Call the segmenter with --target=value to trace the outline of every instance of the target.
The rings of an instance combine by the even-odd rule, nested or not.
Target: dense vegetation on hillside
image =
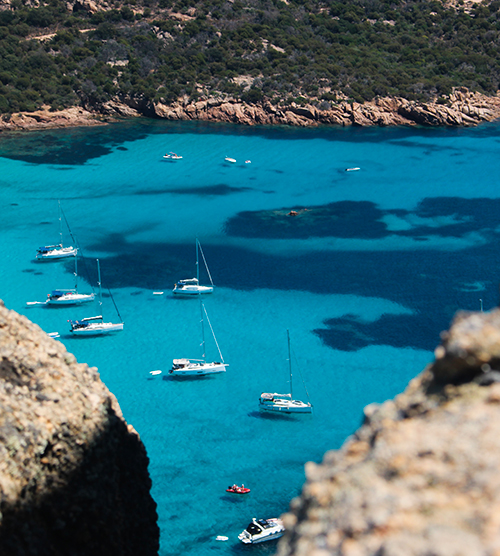
[[[17,0],[12,0],[12,9],[0,12],[0,113],[31,111],[44,104],[56,109],[76,104],[97,105],[117,95],[144,101],[172,102],[181,95],[197,96],[229,93],[248,102],[256,102],[265,97],[275,102],[301,101],[305,97],[316,97],[320,103],[335,102],[339,92],[356,101],[369,100],[377,96],[397,95],[416,100],[449,93],[453,86],[465,86],[484,93],[495,93],[500,87],[500,0],[476,5],[467,12],[461,0],[456,8],[446,8],[439,0],[286,0],[201,0],[116,0],[111,7],[92,13],[77,3],[72,11],[63,0],[51,0],[37,8],[29,8]],[[249,77],[254,79],[253,86],[248,89]],[[53,33],[52,37],[34,38]]]

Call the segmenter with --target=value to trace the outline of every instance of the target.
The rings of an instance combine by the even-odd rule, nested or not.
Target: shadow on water
[[[134,195],[144,196],[151,195],[156,196],[162,194],[192,195],[203,196],[222,196],[249,191],[253,191],[253,189],[248,187],[235,187],[224,184],[215,184],[217,185],[201,186],[195,186],[180,188],[167,188],[159,190],[140,190],[134,193]]]
[[[181,376],[169,374],[162,377],[162,380],[167,381],[182,383],[183,382],[189,382],[205,380],[210,380],[215,378],[215,373],[213,374],[201,375]]]
[[[285,421],[298,421],[297,417],[291,414],[280,413],[278,412],[275,413],[269,412],[254,411],[247,414],[247,415],[254,418],[259,419],[274,421],[284,420]]]
[[[231,503],[234,504],[239,504],[243,503],[247,500],[251,493],[246,493],[248,494],[241,495],[237,495],[237,494],[232,496],[228,495],[223,495],[219,497],[219,499],[225,502]]]

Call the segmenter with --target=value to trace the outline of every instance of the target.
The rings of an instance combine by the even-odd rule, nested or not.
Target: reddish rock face
[[[195,120],[233,123],[245,125],[285,125],[305,127],[322,125],[345,126],[387,126],[416,125],[454,127],[472,126],[500,118],[500,95],[490,97],[461,88],[456,90],[442,103],[422,103],[399,98],[379,98],[363,104],[341,101],[323,110],[310,103],[300,106],[294,103],[285,106],[274,105],[267,101],[256,104],[245,104],[229,96],[212,97],[191,102],[187,99],[180,99],[171,105],[145,103],[135,99],[109,101],[99,106],[85,108],[75,107],[58,112],[52,112],[48,109],[30,113],[14,114],[0,120],[0,130],[20,130],[98,125],[118,119],[142,116],[176,120]]]

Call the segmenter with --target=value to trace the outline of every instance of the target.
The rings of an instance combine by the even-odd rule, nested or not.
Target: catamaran
[[[228,365],[225,363],[206,310],[200,296],[201,327],[202,343],[202,359],[174,359],[172,368],[170,369],[169,373],[175,376],[198,376],[215,374],[225,372]],[[205,316],[209,325],[216,345],[218,350],[221,361],[213,362],[206,361],[205,352],[204,318]]]
[[[290,341],[289,331],[287,330],[288,349],[289,371],[289,376],[290,392],[285,394],[273,393],[262,393],[259,399],[259,408],[264,411],[287,413],[312,413],[312,407],[311,403],[293,399],[292,376]]]
[[[193,278],[180,280],[174,285],[173,294],[188,296],[212,293],[214,290],[214,286],[210,272],[200,243],[198,239],[196,239],[196,278]],[[209,286],[199,284],[199,252],[201,254],[211,285]]]
[[[60,202],[58,202],[59,208],[60,238],[60,243],[56,245],[51,245],[39,247],[36,254],[36,259],[42,261],[61,259],[77,255],[78,248],[71,246],[69,247],[64,247],[63,244],[62,219],[63,214]],[[65,217],[66,224],[71,236],[71,232]]]
[[[69,320],[71,327],[70,332],[76,335],[91,336],[107,334],[123,330],[124,324],[120,314],[112,296],[110,297],[112,299],[119,318],[121,322],[117,323],[108,322],[104,322],[102,314],[96,316],[84,318],[80,320]],[[102,312],[102,290],[100,268],[99,260],[97,258],[99,295],[99,306]]]

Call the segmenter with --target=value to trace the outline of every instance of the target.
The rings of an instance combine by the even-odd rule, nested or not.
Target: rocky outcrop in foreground
[[[75,107],[57,112],[46,109],[31,113],[14,114],[0,119],[0,131],[32,130],[36,129],[99,125],[119,119],[141,116],[171,120],[221,122],[245,125],[282,125],[308,127],[321,125],[344,126],[411,126],[415,125],[453,127],[471,126],[500,119],[500,94],[490,97],[459,88],[446,98],[445,103],[435,102],[424,103],[398,98],[381,98],[362,104],[341,101],[335,104],[323,103],[318,106],[308,103],[304,104],[274,105],[267,101],[255,104],[246,104],[226,95],[205,98],[195,102],[186,97],[170,105],[145,103],[134,99],[114,99],[99,106]]]
[[[0,300],[0,554],[8,556],[126,556],[152,556],[157,554],[159,544],[156,505],[150,494],[151,482],[148,471],[148,458],[144,447],[135,430],[124,421],[116,399],[100,380],[97,369],[77,362],[61,343],[50,338],[36,325],[13,311],[8,311]]]
[[[458,313],[449,332],[443,334],[443,343],[435,351],[435,362],[411,382],[405,392],[380,406],[368,406],[365,410],[365,423],[339,450],[327,453],[321,465],[309,463],[306,468],[307,480],[300,498],[293,501],[290,513],[284,516],[287,532],[278,546],[278,556],[463,556],[494,556],[500,553],[500,309],[487,313]]]

